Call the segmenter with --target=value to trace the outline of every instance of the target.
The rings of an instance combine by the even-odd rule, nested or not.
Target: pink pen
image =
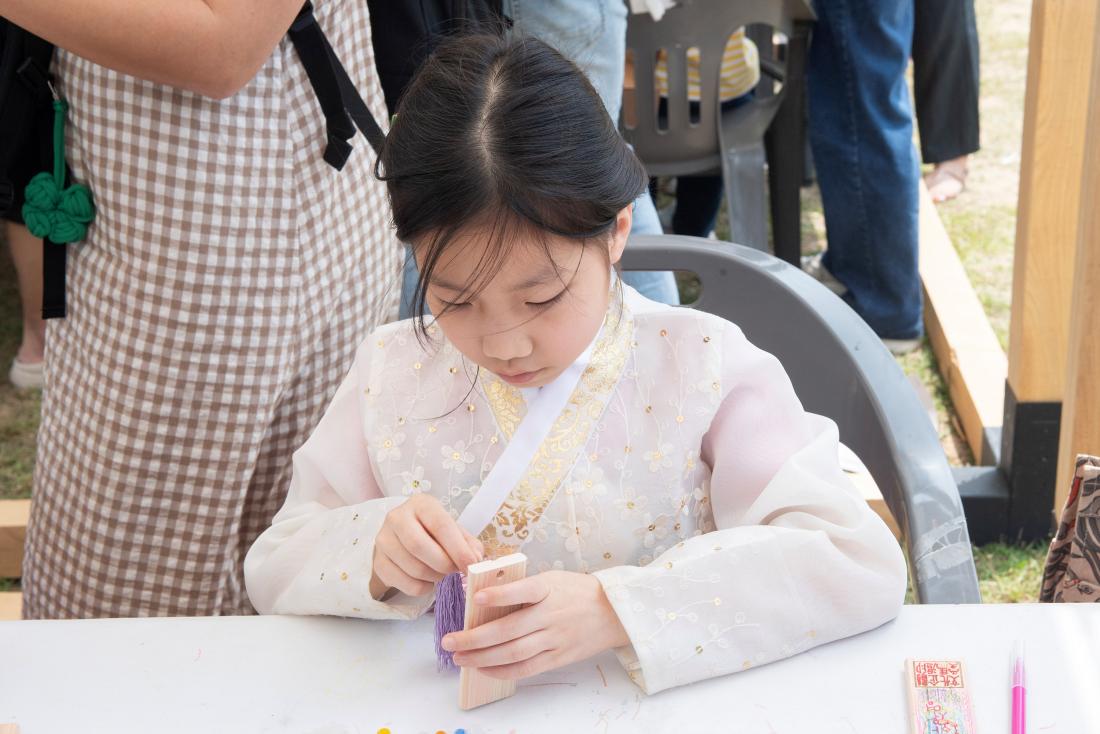
[[[1012,734],[1026,734],[1026,692],[1024,654],[1024,644],[1022,640],[1018,640],[1015,644],[1013,658],[1012,689],[1012,709],[1011,730]]]

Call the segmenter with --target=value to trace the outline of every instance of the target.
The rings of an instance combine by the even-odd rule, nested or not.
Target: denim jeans
[[[824,207],[828,241],[824,266],[849,289],[844,298],[882,338],[906,339],[922,335],[922,298],[918,267],[918,202],[919,164],[912,140],[912,118],[905,75],[910,53],[914,13],[913,0],[823,0],[813,3],[818,17],[810,50],[808,81],[811,145]]]

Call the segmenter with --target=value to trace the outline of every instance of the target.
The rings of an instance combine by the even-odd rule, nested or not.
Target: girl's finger
[[[508,665],[528,660],[551,648],[551,635],[542,630],[495,646],[477,650],[467,651],[455,654],[454,660],[458,666],[482,668]]]
[[[510,642],[537,632],[545,628],[541,612],[535,608],[529,607],[473,628],[448,634],[443,640],[444,649],[452,651],[464,651],[484,649]]]
[[[411,578],[434,583],[441,581],[445,574],[437,571],[411,554],[402,544],[399,537],[395,537],[392,542],[386,545],[385,552],[389,559]],[[443,555],[440,548],[439,553]]]
[[[479,672],[493,678],[505,680],[516,680],[533,676],[559,667],[555,652],[547,650],[540,653],[531,658],[517,662],[498,666],[479,668]]]
[[[458,569],[447,553],[422,525],[418,517],[412,515],[407,521],[399,524],[393,531],[394,537],[407,553],[443,576]]]
[[[484,547],[481,541],[476,537],[465,529],[460,527],[463,534],[466,538],[468,544],[473,551],[478,561],[484,559]]]
[[[434,588],[431,583],[414,579],[403,572],[388,556],[383,553],[376,557],[374,571],[387,587],[396,589],[410,596],[422,596],[430,592]]]
[[[540,575],[534,575],[517,581],[488,588],[477,592],[472,599],[476,605],[491,607],[498,606],[508,606],[518,604],[536,604],[544,600],[549,595],[549,586]]]
[[[467,542],[459,525],[443,507],[437,503],[430,503],[417,507],[417,516],[421,524],[428,533],[443,549],[449,557],[455,569],[465,572],[470,564],[477,562],[478,558]]]

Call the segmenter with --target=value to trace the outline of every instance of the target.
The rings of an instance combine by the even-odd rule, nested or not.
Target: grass
[[[1027,0],[975,0],[981,51],[981,90],[979,107],[981,119],[981,152],[971,157],[967,190],[956,200],[939,205],[939,213],[1002,347],[1007,349],[1021,145],[1031,2]]]
[[[1037,601],[1041,584],[1042,574],[1048,543],[1020,545],[994,543],[974,548],[974,558],[978,573],[980,589],[984,603],[1004,603]]]

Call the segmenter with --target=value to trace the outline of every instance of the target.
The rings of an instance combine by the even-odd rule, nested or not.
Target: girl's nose
[[[530,355],[533,349],[533,342],[521,329],[514,329],[483,337],[482,344],[482,350],[486,356],[502,362],[506,362],[517,359],[521,359]]]

